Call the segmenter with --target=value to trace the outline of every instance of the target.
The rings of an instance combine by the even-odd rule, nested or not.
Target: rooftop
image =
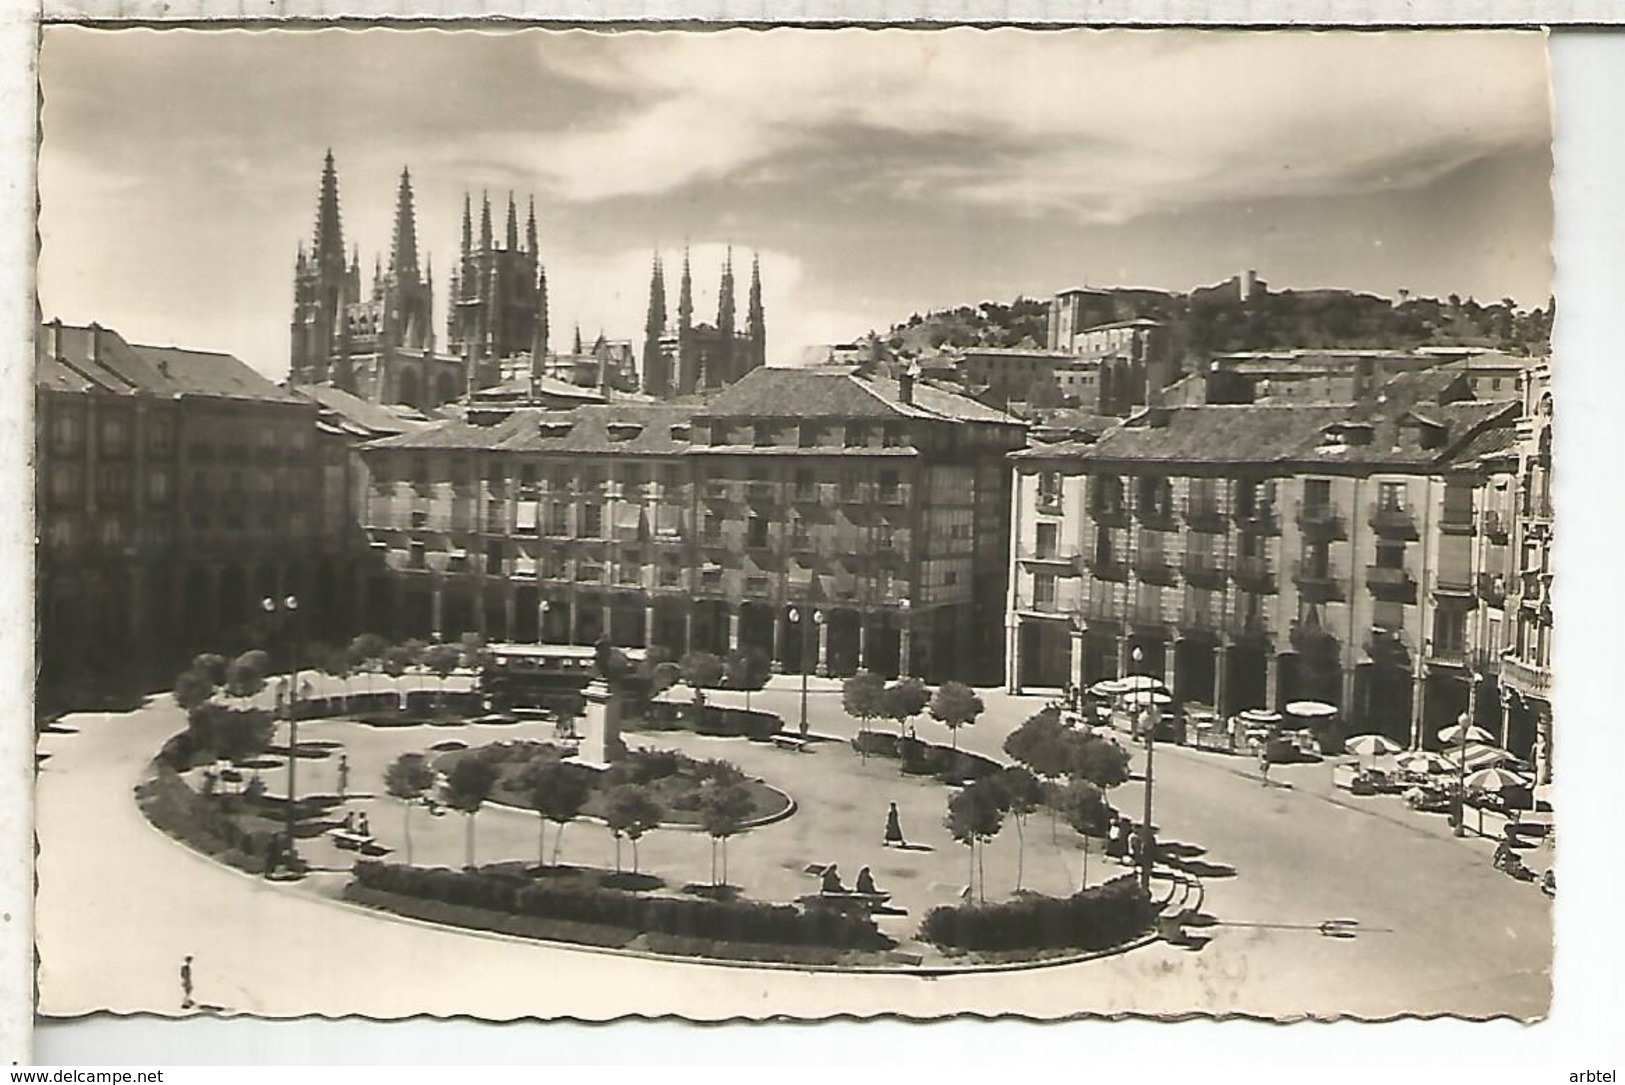
[[[689,451],[688,427],[695,413],[693,406],[613,402],[558,410],[535,407],[519,407],[489,425],[463,419],[448,419],[416,430],[369,443],[368,449],[429,449],[501,452],[550,452],[576,454],[678,455]]]
[[[915,378],[911,403],[904,403],[899,381],[887,377],[862,375],[858,370],[832,368],[803,370],[771,367],[754,369],[738,381],[717,393],[705,407],[706,416],[775,419],[795,418],[868,419],[910,418],[1019,425],[1021,421],[964,395]]]
[[[41,326],[36,341],[36,387],[46,390],[166,397],[197,396],[295,404],[306,402],[302,398],[266,378],[244,362],[228,354],[175,347],[131,344],[112,329],[52,323]]]

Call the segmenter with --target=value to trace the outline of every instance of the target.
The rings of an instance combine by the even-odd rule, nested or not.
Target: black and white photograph
[[[33,447],[38,1013],[55,1020],[108,1012],[178,1018],[743,1019],[960,1016],[1543,1019],[1552,1005],[1561,729],[1553,714],[1554,164],[1548,36],[1537,30],[213,28],[44,26],[41,41]]]

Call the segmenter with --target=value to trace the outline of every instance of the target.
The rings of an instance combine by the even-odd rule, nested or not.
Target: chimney
[[[46,346],[48,357],[53,361],[61,358],[61,333],[62,325],[59,317],[46,325]]]
[[[101,360],[100,340],[102,330],[98,323],[93,322],[89,325],[90,339],[90,362],[99,364]]]
[[[913,405],[914,399],[914,386],[917,375],[917,371],[914,365],[910,364],[898,377],[900,400],[906,405]]]

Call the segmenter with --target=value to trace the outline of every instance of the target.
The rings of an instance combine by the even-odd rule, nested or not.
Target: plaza
[[[70,716],[43,737],[39,794],[41,1011],[49,1016],[176,1005],[174,967],[184,954],[196,956],[200,1002],[223,1012],[286,1016],[308,1013],[471,1013],[495,1019],[663,1012],[677,996],[699,1017],[768,1016],[791,1004],[807,1014],[927,1013],[1065,1006],[1069,1013],[1180,1012],[1383,1016],[1400,1012],[1541,1015],[1550,1001],[1551,909],[1545,896],[1493,870],[1488,839],[1454,840],[1444,819],[1334,791],[1329,764],[1278,767],[1265,789],[1248,761],[1159,745],[1155,779],[1158,834],[1203,886],[1192,947],[1160,942],[1079,964],[922,982],[904,967],[882,977],[652,960],[435,927],[363,911],[333,900],[347,875],[317,871],[300,886],[272,885],[214,863],[148,826],[131,797],[153,753],[184,721],[165,695],[132,714]],[[899,776],[894,762],[860,761],[845,742],[819,742],[807,753],[686,733],[628,733],[628,741],[729,760],[797,797],[798,814],[730,841],[730,880],[754,898],[788,900],[815,887],[804,866],[835,861],[849,880],[863,864],[909,914],[881,924],[906,950],[925,909],[955,900],[964,888],[968,854],[941,826],[947,788]],[[398,844],[403,806],[380,796],[382,768],[396,753],[454,739],[473,745],[532,736],[517,727],[368,728],[334,721],[302,724],[301,741],[343,741],[350,766],[350,801],[386,845]],[[1024,884],[1049,894],[1075,887],[1081,858],[1064,827],[1052,848],[1045,813],[1028,820]],[[705,880],[710,842],[702,833],[660,829],[643,839],[640,865],[674,883]],[[491,807],[476,819],[479,862],[535,858],[535,814]],[[987,712],[958,735],[959,747],[998,758],[1004,737],[1045,701],[984,690]],[[415,863],[461,865],[463,817],[432,818],[412,812]],[[814,735],[849,738],[858,726],[841,711],[838,682],[814,681],[808,705]],[[601,825],[578,821],[564,834],[563,862],[610,867],[614,843]],[[986,848],[988,899],[1015,886],[1013,825]],[[800,682],[778,677],[755,698],[758,707],[795,720]],[[914,852],[881,848],[884,809],[898,801]],[[300,765],[301,794],[334,789],[332,760]],[[1119,810],[1138,810],[1137,779],[1108,794]],[[1330,919],[1355,920],[1351,938],[1326,938],[1317,928]],[[1098,855],[1090,857],[1090,884],[1120,871]],[[946,742],[946,731],[922,718],[920,738]],[[318,869],[341,856],[302,845]]]

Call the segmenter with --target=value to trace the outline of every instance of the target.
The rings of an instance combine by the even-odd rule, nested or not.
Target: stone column
[[[1075,627],[1069,630],[1069,665],[1070,681],[1074,690],[1082,690],[1085,686],[1085,657],[1086,643],[1083,630]]]
[[[537,606],[537,632],[536,643],[541,644],[547,643],[547,623],[546,618],[548,612],[554,605],[544,598],[539,600]]]
[[[1022,690],[1019,652],[1020,642],[1020,619],[1012,615],[1007,615],[1005,628],[1006,638],[1006,691],[1012,694],[1020,694]]]
[[[860,669],[868,670],[869,665],[869,638],[870,614],[866,612],[859,612],[858,639],[858,665]]]
[[[1177,693],[1177,671],[1178,641],[1164,640],[1163,681],[1170,693]]]
[[[900,619],[899,642],[899,677],[907,677],[911,674],[912,638],[912,619],[910,615],[905,613]]]
[[[440,639],[442,627],[443,603],[443,586],[438,580],[432,583],[431,592],[431,637],[436,640]]]
[[[1345,719],[1345,724],[1355,702],[1355,691],[1356,669],[1352,667],[1343,667],[1342,672],[1342,703],[1338,706]]]
[[[504,640],[511,642],[515,639],[517,623],[517,603],[516,594],[511,585],[504,592],[503,601]]]
[[[1424,712],[1424,680],[1421,674],[1412,674],[1411,720],[1411,749],[1419,749],[1423,748]]]
[[[1225,702],[1227,690],[1227,671],[1229,650],[1227,646],[1221,644],[1214,649],[1215,662],[1213,692],[1213,703],[1215,711],[1220,717],[1222,723],[1227,714]]]
[[[728,649],[732,651],[737,650],[739,646],[741,615],[739,606],[730,605],[728,616]]]
[[[1118,642],[1118,676],[1126,676],[1132,672],[1133,664],[1131,652],[1130,638],[1126,634],[1119,637]]]
[[[644,647],[646,651],[654,646],[655,640],[655,609],[652,602],[646,602],[644,606],[643,623],[643,631]]]
[[[830,617],[826,615],[824,621],[817,623],[817,653],[815,669],[815,674],[820,677],[827,677],[829,672],[828,664],[829,626]]]
[[[482,582],[476,581],[474,588],[474,613],[473,617],[475,628],[483,639],[488,636],[486,605],[486,593]]]
[[[1499,746],[1503,749],[1509,749],[1510,722],[1511,718],[1511,693],[1503,686],[1499,691],[1499,698],[1501,709],[1501,719],[1499,731]]]
[[[1273,711],[1279,711],[1280,707],[1279,686],[1279,656],[1272,651],[1266,653],[1266,707]]]
[[[610,640],[613,644],[613,620],[614,608],[612,596],[606,595],[602,596],[600,622],[601,620],[600,638]]]
[[[684,636],[683,653],[693,652],[693,626],[694,622],[693,605],[692,601],[684,608]]]
[[[572,589],[568,602],[568,622],[569,626],[567,634],[566,643],[572,645],[576,644],[579,613],[579,602],[576,592]]]

